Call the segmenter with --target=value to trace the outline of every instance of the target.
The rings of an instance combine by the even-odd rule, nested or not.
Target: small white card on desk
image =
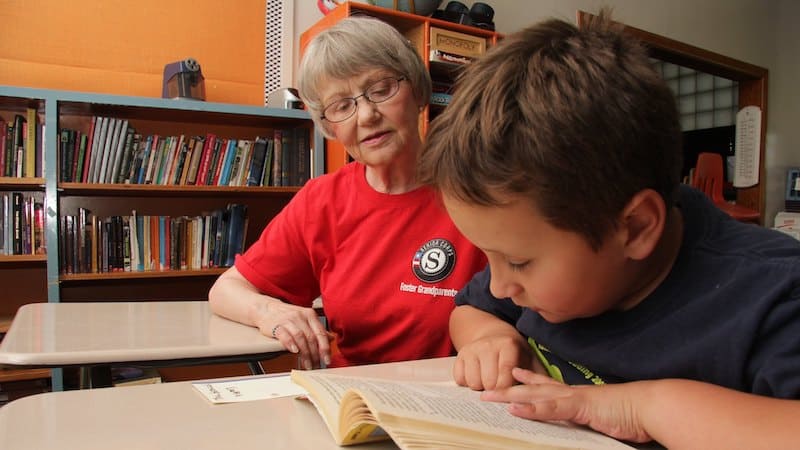
[[[307,393],[304,389],[294,384],[290,379],[289,374],[260,376],[234,380],[215,380],[197,381],[192,383],[193,387],[207,398],[211,403],[225,403],[249,401],[289,396],[306,395]]]

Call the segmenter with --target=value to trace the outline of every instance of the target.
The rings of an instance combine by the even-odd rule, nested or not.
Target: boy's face
[[[547,322],[558,323],[577,318],[594,316],[621,305],[629,288],[626,279],[628,261],[623,250],[623,239],[615,233],[606,239],[601,247],[596,253],[583,237],[573,232],[558,229],[547,223],[527,199],[514,199],[507,205],[496,207],[480,206],[459,201],[445,194],[443,200],[448,213],[461,232],[487,255],[491,270],[490,292],[497,298],[511,297],[515,304],[537,311]]]

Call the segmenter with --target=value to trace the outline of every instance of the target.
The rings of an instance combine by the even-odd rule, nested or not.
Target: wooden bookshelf
[[[59,276],[59,280],[63,282],[76,281],[101,280],[162,278],[183,277],[206,277],[210,276],[217,277],[228,268],[210,268],[212,269],[194,270],[175,270],[153,271],[142,271],[120,272],[67,274],[63,274]]]
[[[18,381],[42,379],[51,377],[51,369],[8,369],[0,368],[0,384]]]

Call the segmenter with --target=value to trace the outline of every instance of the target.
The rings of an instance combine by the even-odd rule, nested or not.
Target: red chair
[[[696,188],[702,191],[712,200],[715,205],[735,219],[744,222],[759,223],[760,217],[759,211],[732,203],[727,202],[723,196],[723,185],[724,181],[723,172],[723,161],[721,155],[717,153],[712,153],[704,152],[699,154],[691,185]]]

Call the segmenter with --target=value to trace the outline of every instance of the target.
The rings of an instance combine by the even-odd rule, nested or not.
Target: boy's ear
[[[644,189],[633,196],[621,213],[620,227],[626,236],[625,243],[626,257],[636,260],[641,260],[650,256],[656,247],[662,236],[667,218],[666,206],[660,194],[651,189]]]

